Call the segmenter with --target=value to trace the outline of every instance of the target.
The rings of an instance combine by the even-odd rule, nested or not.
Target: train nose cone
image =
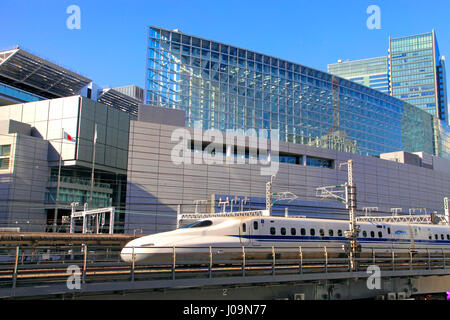
[[[124,247],[121,251],[120,256],[122,261],[125,262],[131,263],[133,260],[132,255],[133,257],[133,251],[136,251],[131,247]],[[135,252],[134,253],[135,255]]]

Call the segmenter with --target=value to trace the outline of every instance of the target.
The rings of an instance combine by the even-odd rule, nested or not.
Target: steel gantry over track
[[[82,230],[81,230],[83,234],[90,233],[94,233],[99,234],[104,227],[106,223],[106,214],[110,213],[109,214],[109,227],[108,225],[109,234],[113,234],[114,232],[115,208],[113,207],[101,208],[88,210],[88,205],[85,203],[82,211],[76,211],[76,207],[78,203],[71,203],[70,228],[70,233],[75,233],[75,225],[76,219],[82,219]],[[95,231],[90,228],[95,226]]]
[[[346,165],[348,169],[348,179],[346,183],[342,185],[322,187],[316,188],[316,196],[323,198],[333,198],[345,204],[349,214],[349,230],[345,232],[346,237],[348,238],[350,242],[349,255],[352,268],[356,268],[354,257],[358,254],[358,248],[357,239],[360,229],[357,223],[356,212],[357,208],[356,197],[356,187],[353,181],[353,160],[349,160],[346,162],[340,163],[339,168]]]
[[[384,222],[393,223],[420,224],[434,224],[449,225],[450,221],[449,198],[445,196],[444,201],[444,208],[445,212],[444,215],[434,212],[430,214],[413,214],[411,209],[409,215],[403,214],[404,215],[398,214],[398,209],[402,208],[393,208],[392,215],[388,216],[372,216],[366,215],[363,217],[356,217],[357,222],[367,222],[380,223]]]

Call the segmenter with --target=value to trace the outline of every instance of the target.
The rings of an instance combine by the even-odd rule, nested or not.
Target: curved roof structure
[[[92,80],[37,56],[17,47],[14,49],[0,52],[0,81],[13,86],[36,94],[48,98],[52,98],[76,95],[84,87],[89,84]]]
[[[143,102],[136,99],[113,88],[108,88],[102,90],[97,100],[97,101],[102,103],[106,105],[120,110],[131,114],[137,116],[138,112],[138,105]]]

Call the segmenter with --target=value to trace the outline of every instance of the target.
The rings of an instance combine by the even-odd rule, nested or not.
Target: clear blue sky
[[[286,1],[242,0],[160,1],[107,0],[84,1],[78,0],[60,0],[34,1],[2,0],[0,15],[0,50],[16,45],[88,77],[101,86],[119,86],[133,84],[145,87],[146,27],[152,25],[172,29],[178,28],[183,32],[253,50],[326,71],[327,65],[341,59],[359,59],[387,55],[389,36],[396,37],[436,30],[441,53],[450,59],[450,0],[391,0],[387,1],[373,0],[320,1],[306,0]],[[66,27],[67,7],[74,4],[81,8],[81,30],[70,30]],[[365,11],[369,5],[378,5],[381,10],[381,29],[368,30],[366,23],[369,16]],[[447,68],[450,75],[450,61]]]

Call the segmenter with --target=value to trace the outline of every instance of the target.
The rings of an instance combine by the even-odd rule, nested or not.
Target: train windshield
[[[198,221],[187,225],[182,228],[192,228],[205,227],[210,226],[214,223],[210,220],[201,220],[203,221]]]

